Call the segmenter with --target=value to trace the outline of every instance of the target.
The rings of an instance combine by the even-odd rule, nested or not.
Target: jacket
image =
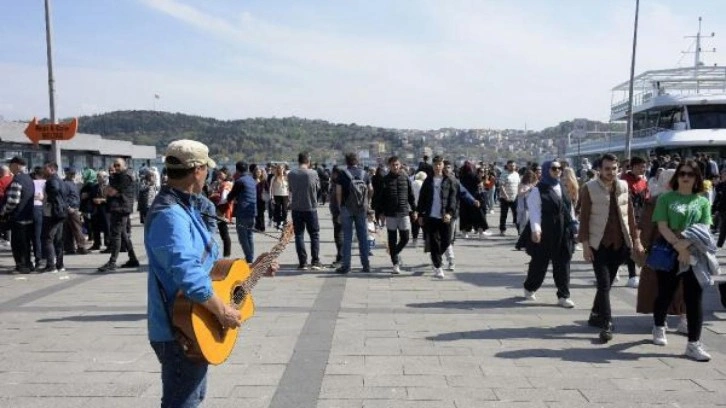
[[[691,261],[689,265],[680,265],[678,274],[688,271],[691,267],[694,274],[702,288],[713,285],[713,280],[711,276],[720,275],[720,271],[719,262],[716,256],[717,247],[710,233],[710,227],[705,224],[693,224],[681,233],[684,239],[688,240],[691,244],[689,248],[691,256]]]
[[[257,213],[257,193],[256,182],[249,173],[244,173],[238,178],[236,180],[228,196],[228,201],[235,201],[235,215],[238,220],[245,218],[247,219],[256,217]]]
[[[174,299],[178,291],[196,303],[203,303],[214,296],[209,273],[219,257],[219,248],[194,204],[195,199],[190,195],[171,188],[167,186],[163,186],[150,208],[144,225],[145,245],[149,263],[147,304],[149,340],[154,342],[173,341],[174,337],[170,318]]]
[[[455,185],[453,181],[449,177],[443,176],[440,193],[441,195],[441,212],[442,213],[435,215],[442,219],[445,214],[449,214],[452,218],[456,215],[457,209],[457,201]],[[418,202],[417,211],[420,215],[429,217],[432,209],[434,189],[434,177],[428,177],[424,182],[421,189]]]
[[[134,197],[135,199],[134,183],[132,177],[126,172],[125,171],[112,174],[109,180],[109,186],[116,190],[119,194],[107,197],[108,208],[110,212],[114,213],[129,214],[133,213]]]
[[[67,217],[67,210],[68,206],[67,201],[67,187],[57,174],[54,174],[46,180],[45,189],[45,198],[43,210],[44,217],[49,217],[55,219],[63,219]]]
[[[404,174],[390,173],[384,176],[380,185],[381,191],[376,195],[381,198],[377,202],[376,211],[381,212],[388,217],[398,217],[410,215],[416,207],[412,184],[408,177]]]
[[[5,201],[2,211],[2,215],[6,215],[13,221],[26,224],[33,221],[35,185],[29,175],[25,173],[19,173],[14,176],[8,189],[6,190]]]

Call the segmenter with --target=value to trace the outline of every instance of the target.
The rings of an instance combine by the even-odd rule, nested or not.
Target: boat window
[[[675,109],[666,110],[661,112],[659,120],[659,127],[666,129],[671,129],[675,128],[675,124],[683,121],[682,108],[673,108]]]
[[[691,129],[709,129],[726,128],[726,104],[715,104],[713,105],[689,105],[688,108]]]

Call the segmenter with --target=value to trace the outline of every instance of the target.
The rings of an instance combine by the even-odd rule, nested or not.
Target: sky
[[[608,121],[612,87],[629,79],[635,0],[349,0],[345,1],[237,0],[52,0],[53,55],[57,117],[70,117],[119,110],[154,109],[227,119],[294,116],[343,123],[413,129],[463,128],[540,129],[577,117]],[[9,121],[49,116],[44,9],[43,0],[0,0],[0,115]],[[703,33],[717,36],[705,39],[701,48],[720,51],[703,55],[703,63],[726,65],[726,0],[641,0],[636,71],[693,66],[693,55],[681,52],[694,49],[693,39],[683,37],[697,33],[699,16],[703,17]]]

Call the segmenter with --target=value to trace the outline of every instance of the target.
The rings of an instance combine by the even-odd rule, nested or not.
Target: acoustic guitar
[[[191,301],[182,294],[178,294],[174,302],[172,322],[177,340],[189,359],[196,362],[217,365],[223,363],[230,355],[235,345],[240,327],[236,328],[222,327],[218,319],[202,305]],[[210,273],[214,293],[226,303],[240,311],[242,323],[250,318],[256,313],[251,290],[283,251],[293,235],[292,223],[288,223],[279,240],[271,250],[260,255],[250,268],[244,259],[223,259],[216,262]]]

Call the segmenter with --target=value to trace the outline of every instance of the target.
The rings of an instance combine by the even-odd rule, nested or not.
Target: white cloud
[[[207,72],[193,74],[183,71],[154,72],[140,68],[134,71],[93,70],[70,67],[58,67],[59,110],[69,116],[104,109],[151,109],[155,92],[162,95],[157,108],[225,118],[290,115],[392,127],[433,128],[446,126],[469,127],[522,127],[526,121],[530,128],[540,128],[579,116],[606,120],[609,107],[609,88],[626,79],[629,71],[633,8],[630,2],[615,2],[605,15],[582,17],[600,20],[589,29],[576,33],[566,21],[520,7],[522,3],[448,0],[415,2],[430,21],[422,21],[420,29],[428,34],[426,42],[346,34],[314,26],[296,27],[277,21],[267,21],[249,13],[213,14],[204,10],[202,3],[188,4],[173,0],[142,0],[147,6],[176,19],[205,36],[228,45],[232,52],[227,58],[236,70],[236,75]],[[695,16],[685,15],[671,3],[649,2],[642,4],[637,71],[674,66],[681,50],[689,44],[681,37],[695,30]],[[0,79],[0,87],[12,95],[19,95],[13,106],[0,109],[6,117],[27,116],[30,111],[48,111],[43,83],[44,67],[0,65]],[[717,19],[707,19],[707,26],[726,35],[726,30],[719,30]],[[32,80],[35,85],[27,89],[16,84],[22,79]]]

